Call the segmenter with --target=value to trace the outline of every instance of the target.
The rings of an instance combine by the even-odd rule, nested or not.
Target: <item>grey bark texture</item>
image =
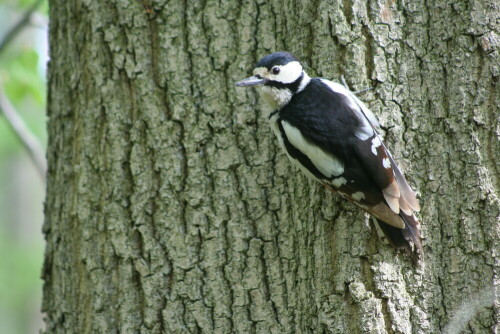
[[[411,1],[377,0],[310,1],[73,1],[51,0],[50,25],[48,185],[44,230],[47,246],[43,275],[46,333],[494,333],[498,318],[499,223],[500,3],[496,0]],[[420,198],[425,264],[416,269],[409,259],[381,241],[379,233],[365,213],[300,174],[280,151],[267,124],[267,112],[254,90],[235,89],[234,82],[244,77],[262,55],[285,49],[303,60],[309,74],[337,80],[343,74],[352,89],[375,88],[360,96],[381,120],[385,140]]]

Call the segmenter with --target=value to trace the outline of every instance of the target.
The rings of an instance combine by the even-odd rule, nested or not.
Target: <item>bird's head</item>
[[[236,87],[261,86],[263,95],[266,100],[274,109],[282,107],[288,103],[294,94],[300,92],[309,82],[310,78],[305,72],[300,62],[289,52],[277,52],[263,57],[256,65],[253,71],[253,75],[236,83]]]

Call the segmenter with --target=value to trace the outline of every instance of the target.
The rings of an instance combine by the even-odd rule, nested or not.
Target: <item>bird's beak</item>
[[[267,81],[265,79],[257,77],[258,76],[251,76],[235,83],[235,86],[240,87],[254,86],[263,84]]]

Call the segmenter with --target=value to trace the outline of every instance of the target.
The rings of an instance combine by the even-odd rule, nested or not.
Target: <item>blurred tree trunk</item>
[[[498,283],[499,187],[500,34],[498,30],[500,6],[497,0],[460,1],[320,0],[305,4],[287,1],[50,1],[50,25],[48,189],[44,230],[47,246],[43,278],[47,333],[457,333],[491,333],[499,319],[494,309],[494,285]],[[236,90],[233,82],[244,77],[259,57],[278,50],[288,50],[304,61],[310,75],[338,79],[343,73],[353,89],[375,88],[361,96],[383,123],[385,138],[421,199],[425,265],[417,270],[406,257],[381,242],[370,220],[359,210],[299,174],[278,149],[254,90]]]

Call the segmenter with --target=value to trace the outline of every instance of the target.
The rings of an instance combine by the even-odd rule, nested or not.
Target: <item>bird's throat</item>
[[[284,107],[285,105],[289,103],[292,97],[292,91],[286,88],[280,88],[269,86],[263,86],[261,93],[264,99],[270,106],[272,110],[280,109]]]

